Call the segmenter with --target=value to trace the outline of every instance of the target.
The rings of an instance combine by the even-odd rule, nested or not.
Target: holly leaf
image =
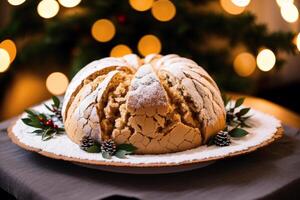
[[[249,134],[247,131],[241,128],[236,128],[232,129],[230,132],[229,130],[229,135],[232,137],[238,137],[236,138],[243,137]]]
[[[50,111],[53,112],[52,108],[51,108],[46,104],[43,105]]]
[[[31,123],[31,119],[27,118],[23,118],[21,119],[23,123],[29,126],[31,126],[30,121]]]
[[[136,150],[138,149],[133,145],[131,144],[121,144],[117,146],[117,150],[124,150],[131,153],[135,151]]]
[[[54,136],[55,135],[55,131],[52,129],[48,129],[44,130],[44,132],[42,134],[42,140],[44,141],[48,140]]]
[[[242,116],[246,114],[250,111],[250,108],[244,108],[240,110],[237,114],[237,116]]]
[[[244,122],[242,122],[241,125],[242,129],[244,127],[248,128],[251,128],[251,126]]]
[[[58,97],[54,96],[53,95],[52,100],[53,102],[55,107],[58,108],[59,108],[60,104],[60,101]]]
[[[111,159],[111,155],[107,152],[103,151],[102,153],[102,157],[106,159]]]
[[[101,149],[99,145],[97,144],[95,144],[91,146],[84,150],[87,152],[90,153],[100,153],[101,151]]]
[[[244,103],[245,97],[243,97],[238,99],[237,99],[235,103],[235,106],[234,107],[236,108],[240,106]]]
[[[32,133],[38,134],[38,135],[43,133],[45,131],[41,129],[36,129],[38,130],[34,130]]]
[[[42,136],[42,140],[45,141],[46,141],[52,138],[54,136],[52,135],[43,134]]]
[[[126,155],[130,154],[130,152],[128,152],[125,150],[118,150],[115,154],[115,156],[121,159],[126,158]]]
[[[36,112],[32,110],[26,109],[25,112],[30,116],[35,116],[38,114]]]

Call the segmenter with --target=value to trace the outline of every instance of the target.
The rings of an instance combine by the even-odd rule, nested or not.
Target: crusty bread
[[[225,127],[225,111],[219,90],[216,84],[206,71],[191,60],[172,54],[164,56],[153,54],[142,59],[132,54],[117,58],[111,57],[92,62],[80,71],[72,80],[67,90],[63,105],[62,113],[67,134],[72,141],[78,144],[83,136],[88,135],[99,142],[111,138],[118,144],[125,143],[131,143],[139,149],[135,153],[144,154],[156,154],[182,151],[196,147],[207,142],[209,138]]]

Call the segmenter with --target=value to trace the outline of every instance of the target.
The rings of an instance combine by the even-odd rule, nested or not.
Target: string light
[[[129,0],[129,4],[130,4],[132,8],[138,11],[145,11],[151,8],[153,3],[153,0]]]
[[[54,0],[42,0],[38,5],[37,10],[39,15],[43,18],[48,19],[53,17],[56,16],[59,11],[59,7],[60,9],[58,2]]]
[[[10,62],[12,63],[16,56],[17,51],[15,43],[11,40],[7,39],[0,43],[0,48],[5,49],[8,53],[10,58]]]
[[[276,4],[277,3],[279,7],[281,7],[285,4],[293,4],[294,2],[294,0],[276,0]]]
[[[235,4],[237,6],[241,7],[245,7],[249,5],[250,1],[251,0],[231,0],[233,4]]]
[[[114,36],[116,31],[115,28],[114,24],[109,20],[107,19],[101,19],[99,20],[98,20],[93,24],[91,32],[93,37],[98,41],[101,42],[106,42],[111,40]]]
[[[8,3],[14,6],[17,6],[22,4],[26,1],[24,0],[8,0]]]
[[[58,0],[58,1],[61,5],[65,7],[70,8],[77,6],[81,1],[82,0]]]
[[[118,44],[120,45],[117,45],[111,50],[110,55],[112,57],[119,57],[132,53],[131,48],[126,45],[122,44]]]
[[[238,54],[234,61],[234,69],[236,73],[240,76],[245,77],[250,76],[255,71],[256,65],[255,59],[253,55],[249,53],[246,52]]]
[[[274,66],[276,62],[276,58],[274,53],[269,49],[262,49],[264,50],[260,51],[258,55],[256,60],[258,68],[263,71],[267,71],[271,70]]]
[[[159,0],[155,2],[154,2],[151,10],[152,14],[157,20],[162,21],[164,22],[169,21],[175,16],[176,12],[176,8],[174,4],[171,1],[167,0]]]
[[[220,3],[223,9],[230,14],[235,15],[241,14],[245,9],[245,7],[240,7],[236,5],[230,0],[220,0]]]
[[[0,48],[0,73],[4,72],[9,68],[10,62],[10,58],[8,52],[4,49]]]
[[[299,16],[299,13],[297,8],[294,4],[290,3],[291,4],[286,3],[281,6],[281,14],[284,20],[290,23],[292,23],[296,22]]]
[[[59,95],[63,94],[66,90],[69,83],[69,81],[68,79],[63,73],[59,72],[55,72],[51,74],[47,77],[46,84],[46,86],[49,92],[55,95]]]

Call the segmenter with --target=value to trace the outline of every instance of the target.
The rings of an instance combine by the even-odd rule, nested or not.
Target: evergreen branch
[[[61,113],[59,110],[60,106],[60,102],[58,98],[53,96],[52,101],[53,99],[53,105],[52,103],[51,107],[45,104],[45,107],[50,111],[54,113],[53,115],[49,115],[44,113],[40,113],[36,111],[32,110],[25,110],[26,114],[27,112],[27,117],[21,119],[23,123],[36,129],[31,132],[37,135],[41,135],[42,137],[43,142],[52,138],[56,135],[63,134],[64,130],[63,126],[58,126],[53,120],[54,115],[57,119],[61,119]],[[59,124],[62,124],[62,120],[61,123]]]

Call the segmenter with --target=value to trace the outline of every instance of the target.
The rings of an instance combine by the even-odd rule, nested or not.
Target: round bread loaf
[[[220,92],[216,84],[206,71],[191,60],[174,54],[164,56],[152,54],[143,59],[133,54],[118,58],[110,57],[92,62],[78,72],[71,82],[66,92],[62,109],[62,113],[66,132],[71,140],[79,144],[83,136],[89,136],[100,142],[112,138],[117,144],[130,143],[137,147],[137,154],[155,154],[176,152],[194,148],[207,143],[210,138],[225,127],[225,111]]]

